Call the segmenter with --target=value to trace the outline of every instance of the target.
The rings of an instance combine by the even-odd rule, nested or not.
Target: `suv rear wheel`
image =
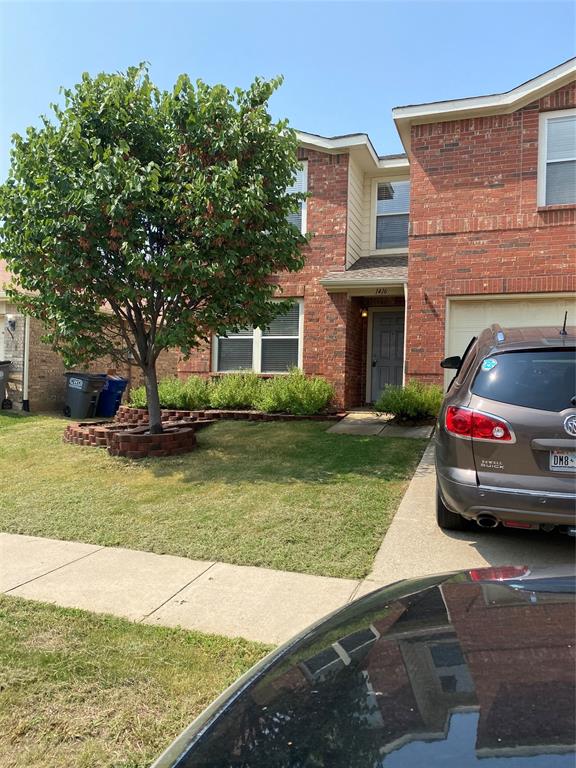
[[[465,530],[467,527],[467,521],[459,514],[451,512],[445,505],[438,490],[437,489],[436,502],[436,517],[438,526],[445,530]]]

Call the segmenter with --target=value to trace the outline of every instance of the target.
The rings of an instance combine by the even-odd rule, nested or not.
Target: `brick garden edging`
[[[64,442],[85,446],[105,447],[110,455],[138,459],[148,457],[173,456],[192,451],[196,446],[196,430],[213,422],[209,419],[194,424],[175,422],[167,422],[163,424],[164,432],[160,434],[149,434],[146,425],[136,426],[111,422],[79,423],[68,425],[63,436]]]
[[[148,413],[146,409],[136,409],[121,405],[113,422],[83,422],[69,424],[66,428],[63,437],[63,441],[71,444],[107,448],[109,455],[135,459],[178,455],[192,451],[196,445],[196,431],[218,420],[226,419],[260,421],[321,420],[337,421],[343,417],[342,413],[329,415],[299,416],[283,414],[271,414],[255,411],[214,410],[200,411],[174,410],[162,409],[163,434],[148,434]]]
[[[346,414],[342,412],[334,414],[323,414],[307,416],[275,413],[271,414],[258,411],[242,410],[175,410],[161,409],[162,420],[170,421],[175,419],[192,423],[196,423],[207,419],[212,420],[228,419],[235,420],[266,421],[293,421],[297,420],[336,421],[340,420]],[[143,425],[148,423],[148,411],[144,408],[132,408],[121,404],[114,420],[121,424]]]

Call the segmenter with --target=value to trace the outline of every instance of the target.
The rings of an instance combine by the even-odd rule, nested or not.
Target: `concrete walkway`
[[[118,616],[152,625],[175,626],[233,637],[241,636],[251,640],[274,644],[281,643],[326,614],[347,603],[359,588],[360,581],[315,576],[253,567],[236,566],[217,562],[194,561],[186,558],[35,537],[0,533],[0,593]]]
[[[357,597],[381,585],[401,579],[470,568],[506,565],[550,566],[575,563],[575,540],[562,534],[525,531],[520,532],[500,527],[490,530],[473,529],[467,533],[446,532],[437,527],[435,519],[435,502],[436,488],[434,466],[434,448],[429,445],[390,526],[374,562],[373,570],[358,590]]]
[[[390,423],[393,418],[387,414],[380,414],[370,410],[362,410],[350,412],[336,424],[328,429],[329,433],[370,436],[414,438],[429,438],[432,433],[433,426],[404,426]]]

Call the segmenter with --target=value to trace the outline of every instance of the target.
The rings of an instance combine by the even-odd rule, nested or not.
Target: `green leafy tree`
[[[83,75],[81,83],[63,91],[64,106],[51,105],[56,119],[42,118],[42,126],[14,136],[9,177],[0,189],[0,257],[6,260],[14,279],[9,293],[23,311],[43,322],[46,341],[61,353],[67,365],[86,363],[106,354],[119,361],[131,360],[143,370],[152,432],[162,431],[155,362],[165,348],[188,350],[209,339],[211,332],[222,335],[248,325],[266,327],[286,305],[271,300],[276,290],[273,274],[302,268],[302,236],[288,219],[305,196],[287,191],[298,167],[296,135],[284,121],[272,122],[267,101],[282,81],[256,79],[247,90],[210,86],[182,75],[171,91],[160,90],[151,81],[145,64],[118,74]]]

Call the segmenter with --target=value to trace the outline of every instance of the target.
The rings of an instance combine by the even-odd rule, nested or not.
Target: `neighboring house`
[[[334,383],[339,406],[351,407],[374,401],[387,384],[401,384],[411,378],[442,383],[440,360],[447,354],[462,353],[471,336],[494,321],[502,325],[561,324],[566,309],[571,323],[576,324],[576,62],[575,58],[506,93],[398,108],[392,112],[407,154],[378,156],[365,133],[331,138],[299,132],[301,168],[295,185],[310,194],[293,223],[314,236],[306,248],[306,264],[301,272],[279,276],[283,297],[295,300],[291,311],[265,331],[255,329],[214,341],[177,365],[179,375],[209,375],[248,369],[273,376],[296,364],[308,374],[320,374]],[[32,387],[33,355],[40,354],[30,341],[28,385]],[[0,292],[0,334],[4,330],[2,296]],[[162,369],[176,368],[173,356]],[[43,386],[52,387],[53,375]],[[61,369],[57,387],[62,388]]]

